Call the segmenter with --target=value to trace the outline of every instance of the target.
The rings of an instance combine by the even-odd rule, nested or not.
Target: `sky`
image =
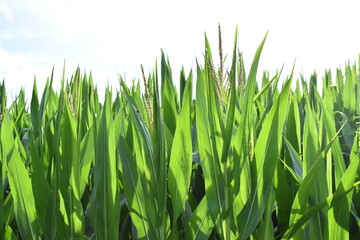
[[[174,80],[178,81],[179,72],[182,65],[187,73],[195,68],[196,60],[203,62],[204,40],[204,32],[208,37],[215,56],[218,42],[217,31],[221,23],[224,54],[231,55],[235,30],[238,25],[239,48],[243,53],[246,68],[248,73],[255,52],[264,36],[269,32],[260,61],[259,72],[266,70],[273,74],[285,64],[283,73],[285,77],[289,75],[296,58],[295,79],[302,74],[308,78],[315,69],[320,76],[326,68],[334,70],[338,67],[343,67],[346,61],[353,63],[359,59],[360,50],[359,3],[351,0],[335,1],[310,0],[294,1],[289,0],[217,1],[175,1],[167,0],[134,1],[51,0],[0,0],[0,78],[5,80],[6,88],[9,95],[15,97],[22,86],[25,90],[26,94],[30,98],[33,81],[36,75],[37,84],[41,90],[54,65],[55,66],[54,87],[59,89],[64,60],[68,79],[78,66],[83,70],[92,72],[94,80],[101,92],[108,83],[118,89],[118,75],[123,76],[130,85],[131,79],[139,79],[141,75],[140,64],[143,64],[146,72],[151,71],[155,65],[155,60],[160,58],[161,48],[168,56],[173,69]]]

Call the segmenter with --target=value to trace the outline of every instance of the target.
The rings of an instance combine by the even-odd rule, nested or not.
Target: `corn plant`
[[[47,80],[43,94],[39,95],[35,79],[31,99],[27,102],[23,89],[9,105],[6,93],[6,81],[0,85],[0,239],[227,239],[359,239],[360,233],[360,65],[347,63],[344,69],[337,69],[335,77],[327,70],[321,80],[315,72],[308,81],[302,76],[295,80],[294,71],[284,77],[282,69],[272,76],[265,71],[260,82],[257,78],[259,61],[267,36],[261,42],[254,56],[249,73],[245,73],[243,56],[238,50],[237,29],[231,59],[227,62],[222,51],[221,29],[219,25],[218,67],[214,65],[215,59],[206,34],[203,64],[197,60],[196,68],[187,73],[182,69],[179,75],[179,84],[175,84],[169,58],[163,53],[152,71],[141,65],[142,79],[129,85],[119,76],[120,91],[114,91],[107,86],[103,103],[100,99],[91,75],[77,69],[70,79],[66,79],[65,66],[62,74],[60,91],[53,90],[54,70]],[[322,80],[322,89],[317,88]]]

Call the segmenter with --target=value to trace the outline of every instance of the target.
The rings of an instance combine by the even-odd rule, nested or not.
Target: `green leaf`
[[[140,182],[143,175],[144,177],[144,168],[142,164],[139,160],[135,159],[124,138],[120,135],[120,142],[119,147],[122,164],[122,168],[124,181],[124,188],[126,196],[127,201],[127,205],[131,216],[132,221],[136,227],[137,233],[137,237],[140,239],[149,239],[148,233],[149,229],[148,221],[146,215],[145,197],[144,190]]]
[[[173,135],[174,135],[176,127],[177,119],[177,104],[176,100],[177,98],[175,89],[173,85],[171,71],[170,67],[166,59],[165,60],[165,56],[164,52],[162,52],[161,57],[161,76],[162,84],[161,88],[162,92],[162,97],[163,117],[164,121]]]
[[[346,168],[344,159],[339,139],[338,137],[335,137],[335,139],[330,139],[334,136],[337,136],[336,132],[336,126],[335,122],[334,117],[331,112],[329,112],[327,104],[325,104],[321,97],[318,94],[318,98],[322,107],[323,115],[324,119],[327,138],[328,143],[329,142],[333,141],[333,144],[331,148],[331,151],[333,155],[334,160],[335,184],[339,184],[344,173]]]
[[[349,115],[354,113],[355,112],[356,104],[356,97],[354,89],[354,79],[356,82],[357,78],[356,73],[355,71],[355,75],[353,80],[353,76],[351,68],[349,64],[347,64],[345,68],[345,72],[346,76],[345,83],[343,90],[343,101],[344,107],[346,111]]]
[[[151,136],[144,123],[137,113],[132,98],[125,92],[126,99],[129,106],[130,118],[132,124],[130,125],[132,133],[132,144],[133,142],[132,150],[135,159],[137,159],[144,167],[144,173],[140,180],[143,188],[143,192],[146,197],[145,208],[147,218],[149,225],[149,232],[150,238],[155,238],[157,239],[165,237],[166,226],[167,222],[167,217],[164,206],[165,206],[165,195],[166,190],[165,175],[165,161],[160,157],[159,159],[155,159]],[[156,111],[157,114],[160,114]]]
[[[219,162],[215,159],[214,150],[212,145],[211,140],[209,129],[210,129],[208,115],[209,110],[208,103],[208,96],[203,89],[208,89],[204,74],[202,69],[198,66],[197,70],[198,78],[197,76],[196,97],[196,122],[197,134],[200,157],[202,164],[204,175],[206,196],[209,210],[213,221],[215,223],[219,215],[223,212],[224,194],[224,189],[223,187],[225,183],[221,173]]]
[[[349,231],[350,233],[349,224],[349,217],[352,200],[353,191],[352,191],[355,179],[358,177],[358,173],[360,158],[360,153],[357,148],[358,146],[355,140],[350,157],[350,164],[343,176],[340,183],[337,187],[335,195],[341,195],[342,197],[334,199],[331,202],[330,209],[328,214],[329,230],[329,234],[330,238],[335,239],[349,239]]]
[[[311,168],[317,158],[313,158],[321,153],[321,148],[320,143],[322,139],[320,137],[322,136],[320,132],[319,127],[317,123],[320,122],[315,114],[315,109],[310,109],[310,101],[307,94],[305,97],[306,101],[305,108],[305,118],[303,132],[303,172],[305,176]],[[316,204],[328,196],[327,187],[325,163],[319,167],[310,190],[309,195],[312,202],[311,204]],[[318,213],[312,218],[311,223],[312,227],[310,230],[310,234],[315,237],[319,239],[323,239],[322,222],[320,213]]]
[[[207,202],[206,197],[203,197],[202,199],[192,214],[190,219],[187,225],[186,238],[186,239],[199,240],[207,240],[209,237],[214,227],[209,211]]]
[[[321,202],[315,206],[311,208],[299,218],[295,224],[287,231],[286,235],[287,239],[291,238],[294,233],[308,220],[317,212],[326,206],[330,206],[328,215],[329,227],[329,235],[331,239],[347,239],[349,232],[349,215],[353,189],[355,186],[360,184],[360,182],[354,183],[355,178],[357,170],[359,166],[359,154],[354,151],[351,156],[352,160],[349,167],[344,174],[338,187],[337,188],[335,193],[331,195]]]
[[[91,164],[94,160],[94,126],[91,126],[86,133],[80,145],[80,154],[81,158],[80,167],[80,183],[79,192],[80,196],[82,196],[85,190],[86,185],[88,181],[89,173],[91,165]]]
[[[119,224],[120,210],[119,193],[117,177],[117,172],[115,150],[115,142],[113,128],[111,109],[111,95],[107,90],[106,94],[104,107],[102,110],[99,125],[97,132],[97,138],[95,152],[94,186],[90,202],[90,216],[98,239],[117,239],[119,231]]]
[[[304,215],[307,209],[306,207],[308,200],[309,193],[311,189],[314,180],[319,168],[323,162],[325,157],[327,153],[330,149],[333,143],[340,132],[342,128],[340,128],[340,129],[336,134],[331,140],[323,151],[317,156],[316,160],[307,174],[304,178],[299,188],[294,200],[293,204],[289,223],[290,229],[298,220],[300,218]]]
[[[20,157],[12,134],[13,124],[8,113],[6,113],[2,122],[1,131],[1,145],[3,153],[7,162],[7,167],[9,182],[14,202],[15,209],[14,207],[16,221],[23,239],[37,239],[40,235],[40,229],[37,217],[34,196],[31,185],[31,180],[25,167]]]
[[[286,82],[277,100],[272,107],[269,113],[265,118],[262,129],[258,137],[255,148],[255,158],[256,164],[253,168],[251,173],[252,175],[252,195],[250,201],[245,206],[238,217],[238,223],[240,234],[240,239],[247,239],[259,223],[266,206],[266,201],[271,190],[276,166],[280,153],[282,142],[282,137],[286,116],[288,109],[288,103],[292,74]]]
[[[51,193],[51,188],[46,178],[46,175],[43,163],[40,158],[37,151],[33,137],[31,135],[30,140],[30,154],[32,162],[33,171],[32,180],[32,187],[34,195],[35,203],[39,222],[44,232],[47,231],[45,227],[45,217],[47,202]]]
[[[256,78],[257,70],[260,58],[261,53],[266,40],[266,36],[265,36],[258,48],[253,60],[248,78],[247,79],[247,83],[244,95],[242,97],[242,102],[241,113],[239,122],[239,126],[236,133],[234,137],[234,158],[239,160],[234,162],[234,166],[232,170],[231,177],[231,182],[234,178],[235,183],[233,191],[234,196],[238,194],[240,187],[240,179],[237,177],[242,173],[242,169],[245,159],[242,154],[244,153],[247,155],[246,151],[250,147],[248,146],[253,144],[252,139],[250,139],[250,134],[254,126],[252,121],[253,113],[253,99],[255,94]],[[239,213],[234,213],[236,217]]]
[[[173,211],[173,224],[175,224],[177,219],[185,205],[185,202],[189,189],[191,177],[192,155],[191,123],[191,117],[192,83],[190,80],[186,85],[184,93],[184,99],[178,123],[175,132],[171,153],[168,174],[168,191],[170,195]]]
[[[79,154],[80,148],[80,143],[77,138],[75,121],[72,110],[69,109],[68,101],[65,101],[65,104],[62,117],[60,139],[60,165],[58,179],[58,185],[64,199],[68,217],[69,217],[69,221],[71,234],[83,232],[84,227],[84,220],[80,192],[80,158]]]
[[[168,193],[167,188],[168,180],[167,182],[168,164],[169,160],[167,156],[169,156],[172,144],[173,137],[170,131],[164,123],[161,112],[160,99],[157,69],[156,67],[152,77],[148,79],[152,81],[152,88],[150,88],[153,93],[153,123],[151,135],[153,154],[154,152],[154,159],[158,160],[154,163],[158,165],[159,172],[158,175],[159,176],[157,186],[157,203],[159,206],[158,218],[158,222],[162,230],[166,229],[167,218],[168,220],[167,203]],[[166,149],[168,149],[168,153],[166,153]]]

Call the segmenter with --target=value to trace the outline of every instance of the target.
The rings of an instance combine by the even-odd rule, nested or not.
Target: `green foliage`
[[[169,61],[162,51],[160,65],[143,78],[145,90],[141,92],[140,83],[128,87],[120,76],[121,90],[115,93],[106,88],[104,103],[100,102],[91,76],[77,69],[70,81],[66,81],[64,68],[60,92],[55,92],[52,87],[53,71],[40,98],[35,80],[30,103],[26,103],[25,92],[21,90],[15,101],[8,106],[4,81],[0,86],[0,239],[247,239],[358,239],[360,235],[360,103],[359,66],[346,64],[345,71],[338,69],[334,78],[327,71],[322,79],[322,96],[318,88],[319,77],[315,72],[307,82],[303,77],[296,81],[292,72],[286,79],[280,91],[281,71],[272,76],[264,71],[260,87],[257,70],[266,35],[255,54],[249,74],[245,76],[243,57],[238,51],[236,30],[232,57],[229,61],[229,71],[225,70],[220,37],[220,68],[216,70],[209,41],[205,35],[204,65],[197,62],[196,72],[181,70],[179,92],[175,86]]]

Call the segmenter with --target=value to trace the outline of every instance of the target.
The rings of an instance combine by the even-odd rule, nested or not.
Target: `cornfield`
[[[301,76],[295,83],[292,72],[289,77],[283,77],[281,71],[272,76],[265,71],[260,82],[256,80],[258,65],[266,36],[256,51],[249,73],[245,74],[243,55],[238,51],[236,31],[232,56],[227,70],[223,56],[220,33],[219,53],[220,65],[215,67],[209,41],[205,35],[204,64],[197,62],[196,71],[181,71],[177,89],[168,58],[162,52],[160,64],[147,74],[142,66],[143,78],[129,87],[119,76],[120,90],[106,89],[103,103],[99,101],[98,92],[91,75],[77,69],[69,81],[65,77],[65,66],[60,91],[53,90],[53,74],[48,78],[43,94],[39,96],[35,80],[30,103],[26,103],[25,92],[21,90],[12,104],[7,105],[5,82],[0,85],[1,142],[0,147],[0,239],[256,239],[360,239],[360,65],[347,63],[344,69],[336,69],[336,77],[327,71],[321,79],[314,73],[308,81]],[[322,81],[322,88],[318,88],[318,81]]]

